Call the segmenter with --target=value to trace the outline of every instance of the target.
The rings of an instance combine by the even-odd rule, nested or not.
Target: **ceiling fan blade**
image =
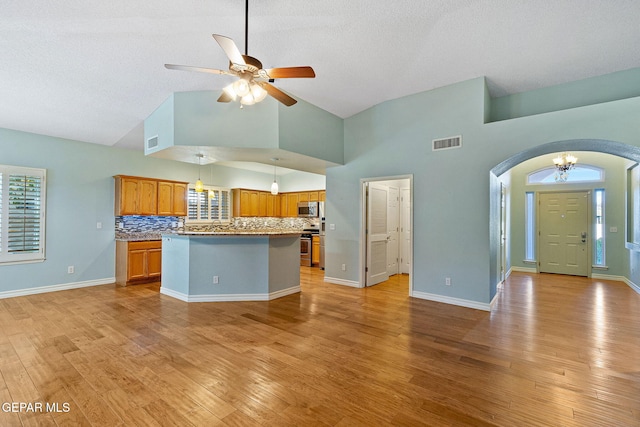
[[[271,96],[280,102],[287,106],[292,106],[298,101],[296,100],[269,83],[262,83],[261,85],[264,90]]]
[[[206,68],[190,66],[171,64],[165,64],[165,68],[175,70],[201,72],[213,74],[226,75],[236,75],[228,70],[222,70]]]
[[[220,96],[217,100],[217,102],[222,102],[226,103],[230,102],[235,99],[225,91],[223,91]]]
[[[312,67],[308,66],[300,66],[298,67],[289,67],[273,68],[264,70],[268,75],[268,77],[272,79],[287,78],[315,78],[315,73]]]
[[[213,37],[224,51],[227,56],[232,64],[246,65],[245,61],[242,56],[234,41],[230,38],[221,35],[213,34]]]

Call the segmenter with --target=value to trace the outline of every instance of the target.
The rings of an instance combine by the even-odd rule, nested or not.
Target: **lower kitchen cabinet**
[[[313,236],[312,237],[312,265],[319,265],[320,261],[320,237],[315,235]]]
[[[162,243],[160,239],[152,241],[116,241],[116,284],[123,286],[138,283],[152,282],[160,280],[161,274]]]

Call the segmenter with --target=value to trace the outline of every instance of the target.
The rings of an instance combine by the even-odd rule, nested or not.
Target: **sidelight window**
[[[594,228],[594,266],[603,267],[606,265],[605,258],[605,189],[596,189],[594,192],[595,215]]]
[[[0,263],[11,263],[44,260],[45,254],[44,246],[45,228],[45,184],[46,170],[11,166],[0,165]]]

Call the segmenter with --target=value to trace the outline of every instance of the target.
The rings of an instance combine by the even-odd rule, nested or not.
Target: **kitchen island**
[[[162,276],[160,293],[188,302],[245,301],[258,301],[269,300],[300,292],[300,232],[294,231],[252,231],[190,232],[162,235]]]

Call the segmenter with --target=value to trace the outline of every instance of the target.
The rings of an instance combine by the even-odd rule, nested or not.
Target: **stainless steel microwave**
[[[319,202],[298,202],[298,217],[318,218],[319,214]]]

